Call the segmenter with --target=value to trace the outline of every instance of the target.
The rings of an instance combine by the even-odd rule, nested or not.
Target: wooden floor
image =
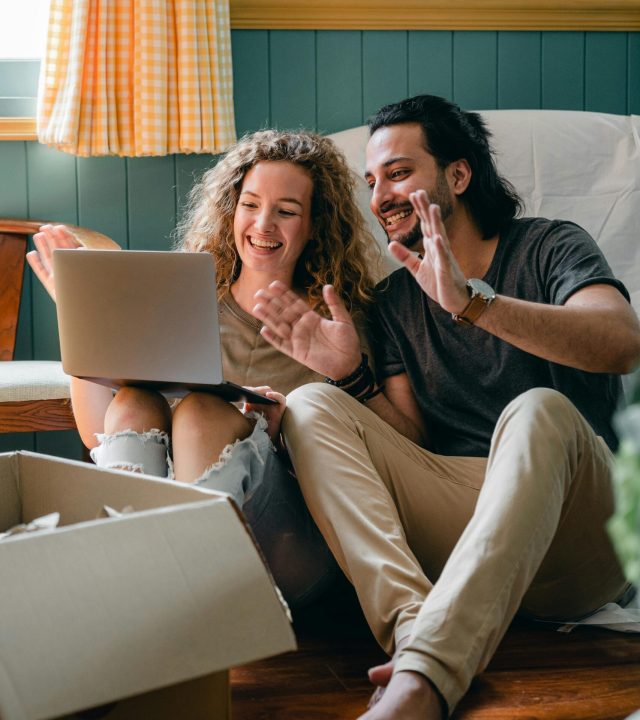
[[[457,720],[621,720],[640,708],[640,636],[580,627],[568,634],[556,632],[553,626],[516,622],[510,629],[488,669],[474,683],[453,716]],[[232,671],[233,720],[353,720],[363,712],[372,689],[366,677],[367,667],[387,660],[370,635],[361,616],[351,608],[346,614],[334,607],[306,610],[294,619],[300,648],[297,652],[254,663]]]

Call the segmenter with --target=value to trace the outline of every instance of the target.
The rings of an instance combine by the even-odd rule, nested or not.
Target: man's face
[[[433,156],[426,151],[422,127],[417,122],[383,127],[374,132],[367,145],[365,179],[372,191],[370,207],[385,231],[389,240],[397,241],[412,249],[420,249],[422,238],[420,223],[409,200],[409,194],[419,189],[426,190],[432,203],[440,205],[442,217],[444,222],[453,213],[454,201],[445,173],[437,164]]]

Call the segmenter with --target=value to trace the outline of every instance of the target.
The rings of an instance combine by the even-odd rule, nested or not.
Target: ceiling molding
[[[33,140],[37,140],[36,125],[36,119],[25,117],[0,117],[0,141],[10,141]]]
[[[640,30],[640,3],[636,0],[558,0],[461,0],[455,2],[438,0],[230,0],[231,23],[232,29],[270,29],[409,30],[534,30],[629,31]]]

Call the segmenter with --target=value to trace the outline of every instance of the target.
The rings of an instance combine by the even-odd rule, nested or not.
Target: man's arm
[[[570,297],[564,305],[549,305],[525,301],[498,295],[475,323],[479,327],[525,351],[553,362],[590,372],[623,374],[633,371],[640,358],[640,327],[633,309],[617,289],[611,285],[597,284],[583,288]]]
[[[384,391],[365,404],[383,420],[403,435],[422,447],[426,446],[427,433],[425,424],[406,373],[387,377],[384,382]]]
[[[640,325],[632,308],[616,288],[602,284],[593,284],[574,293],[564,305],[550,305],[521,300],[499,295],[477,320],[476,325],[521,349],[548,360],[586,371],[606,373],[627,373],[634,369],[640,359]],[[430,204],[425,191],[418,191],[409,197],[421,221],[424,245],[424,257],[418,258],[397,242],[392,242],[389,247],[391,252],[412,274],[424,292],[448,312],[461,313],[468,303],[466,280],[452,252],[438,206]]]

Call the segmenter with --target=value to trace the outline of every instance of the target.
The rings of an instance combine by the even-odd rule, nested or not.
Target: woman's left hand
[[[286,407],[286,399],[284,395],[273,390],[268,386],[264,386],[252,387],[246,386],[248,390],[255,392],[277,402],[277,404],[271,404],[245,403],[245,412],[251,411],[255,411],[263,414],[267,422],[267,432],[272,441],[276,439],[280,431],[280,427],[283,414]]]

